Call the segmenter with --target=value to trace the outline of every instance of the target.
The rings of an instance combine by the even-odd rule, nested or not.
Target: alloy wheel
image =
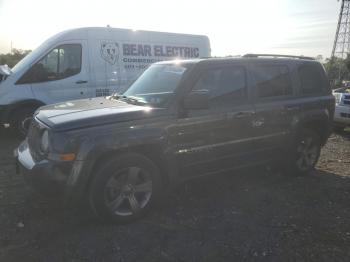
[[[318,145],[317,145],[312,137],[307,137],[301,141],[297,148],[297,157],[298,155],[296,162],[297,167],[302,171],[306,171],[313,167],[316,163],[318,158]]]
[[[151,175],[147,171],[142,169],[138,167],[130,167],[125,169],[124,169],[117,172],[113,175],[110,178],[106,183],[104,195],[105,203],[111,212],[117,215],[122,216],[129,216],[137,213],[145,207],[150,201],[152,193],[152,182]]]

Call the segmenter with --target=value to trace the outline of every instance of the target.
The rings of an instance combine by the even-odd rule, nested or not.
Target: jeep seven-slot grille
[[[340,113],[341,117],[348,118],[350,118],[350,114],[348,113],[341,113],[341,115]]]
[[[350,105],[350,95],[344,95],[343,102],[343,104],[348,105]]]
[[[34,119],[33,119],[30,126],[28,133],[27,138],[29,149],[34,160],[39,161],[43,159],[43,157],[40,151],[40,145],[41,133],[43,130],[43,129],[38,122]]]

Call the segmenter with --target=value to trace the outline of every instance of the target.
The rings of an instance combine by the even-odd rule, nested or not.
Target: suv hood
[[[164,112],[164,109],[153,108],[135,105],[122,101],[110,99],[104,97],[98,98],[84,99],[65,102],[41,107],[35,114],[36,118],[53,129],[58,130],[65,130],[109,124],[140,119],[157,115],[161,112]]]

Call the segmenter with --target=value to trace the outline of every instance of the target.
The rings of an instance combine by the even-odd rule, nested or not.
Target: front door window
[[[80,44],[65,44],[57,47],[52,50],[45,56],[30,68],[23,76],[18,82],[19,84],[30,83],[35,83],[51,81],[63,79],[77,74],[81,71],[82,49]]]

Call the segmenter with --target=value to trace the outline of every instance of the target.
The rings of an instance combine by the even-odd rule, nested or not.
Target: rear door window
[[[275,97],[292,95],[293,91],[291,79],[289,72],[288,67],[284,65],[258,65],[253,67],[253,73],[256,81],[257,95],[258,97],[263,98]]]

